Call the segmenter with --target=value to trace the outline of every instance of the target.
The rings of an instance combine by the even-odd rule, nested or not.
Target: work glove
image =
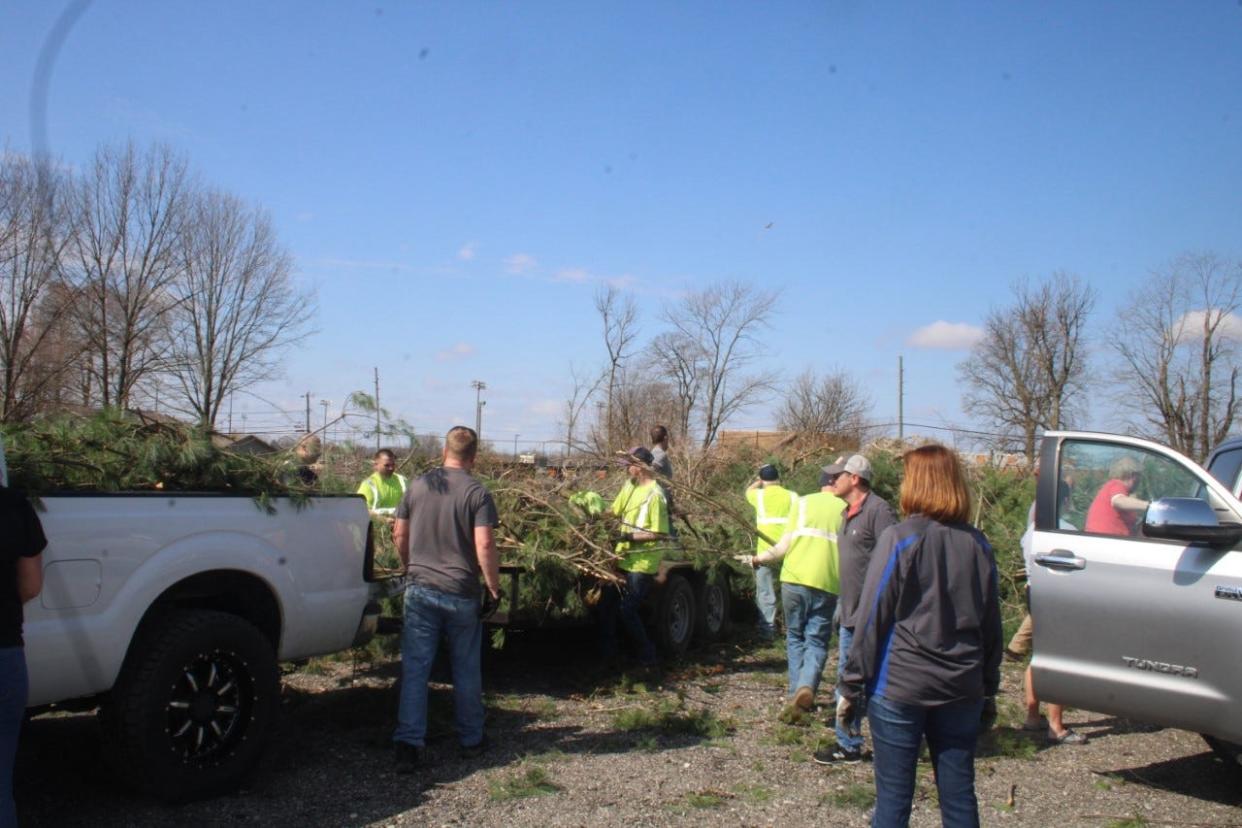
[[[984,699],[980,720],[980,731],[984,732],[993,728],[996,722],[998,713],[995,696],[989,696]]]
[[[499,594],[494,597],[489,589],[484,589],[483,595],[478,615],[481,620],[489,619],[498,609],[500,602]]]

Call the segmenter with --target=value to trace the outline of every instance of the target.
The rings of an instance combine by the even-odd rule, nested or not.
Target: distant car
[[[1043,700],[1201,733],[1214,750],[1233,765],[1242,764],[1242,659],[1238,658],[1238,638],[1242,623],[1242,504],[1237,497],[1242,459],[1242,439],[1232,440],[1218,448],[1209,462],[1211,473],[1169,448],[1141,439],[1096,433],[1050,432],[1043,439],[1029,573],[1035,636],[1032,666],[1035,684]],[[1113,531],[1133,529],[1123,535],[1087,530],[1087,512],[1114,470],[1128,467],[1140,473],[1132,495],[1151,502],[1143,513],[1134,512],[1113,524]],[[1107,492],[1097,510],[1113,499]]]

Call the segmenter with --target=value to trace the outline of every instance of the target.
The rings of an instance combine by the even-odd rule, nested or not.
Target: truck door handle
[[[1081,570],[1085,568],[1086,561],[1067,550],[1059,549],[1046,554],[1042,554],[1034,556],[1035,563],[1051,569],[1074,570]]]

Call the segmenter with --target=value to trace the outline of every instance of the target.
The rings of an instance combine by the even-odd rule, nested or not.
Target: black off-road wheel
[[[1203,738],[1216,754],[1220,758],[1237,772],[1242,772],[1242,744],[1231,742],[1204,734]]]
[[[135,643],[104,711],[105,726],[116,758],[116,768],[125,781],[141,791],[168,802],[181,802],[217,794],[237,787],[255,767],[272,732],[278,708],[280,680],[276,658],[271,644],[255,626],[233,614],[208,610],[180,610],[167,614],[148,627]]]
[[[656,616],[656,643],[666,656],[681,657],[687,650],[694,634],[696,614],[694,590],[684,576],[677,574],[670,574],[659,593]]]
[[[728,577],[725,573],[704,573],[696,591],[696,609],[694,639],[696,644],[702,645],[714,642],[723,636],[729,627],[731,600]]]

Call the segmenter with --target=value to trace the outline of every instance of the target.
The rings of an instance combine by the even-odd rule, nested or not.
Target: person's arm
[[[1003,649],[1003,631],[999,604],[998,573],[994,560],[989,560],[990,570],[986,588],[984,614],[982,621],[983,671],[984,694],[989,697],[997,695],[1000,685],[1000,671]]]
[[[394,523],[393,528],[393,540],[397,550],[401,563],[403,572],[408,568],[409,560],[409,550],[408,546],[409,536],[409,520],[406,518],[397,518]]]
[[[759,554],[754,556],[752,565],[768,564],[778,562],[788,553],[792,538],[792,531],[783,536],[778,543]]]
[[[38,554],[31,557],[18,557],[16,564],[16,577],[19,602],[23,604],[37,596],[41,591],[43,580],[42,555]]]
[[[474,538],[477,560],[487,588],[493,599],[498,599],[500,594],[499,567],[499,557],[495,541],[493,527],[489,525],[474,526]]]
[[[1149,504],[1147,500],[1135,497],[1129,494],[1120,493],[1112,497],[1110,502],[1113,507],[1120,510],[1138,512],[1146,510]]]
[[[369,482],[369,478],[363,480],[359,485],[356,491],[357,494],[361,494],[364,498],[369,511],[374,509],[375,505],[375,498],[376,490]]]
[[[867,683],[877,672],[881,651],[895,621],[902,580],[898,556],[914,537],[900,539],[895,528],[890,528],[882,534],[870,559],[860,597],[855,635],[846,664],[842,670],[838,689],[843,697],[856,704],[861,701]]]

